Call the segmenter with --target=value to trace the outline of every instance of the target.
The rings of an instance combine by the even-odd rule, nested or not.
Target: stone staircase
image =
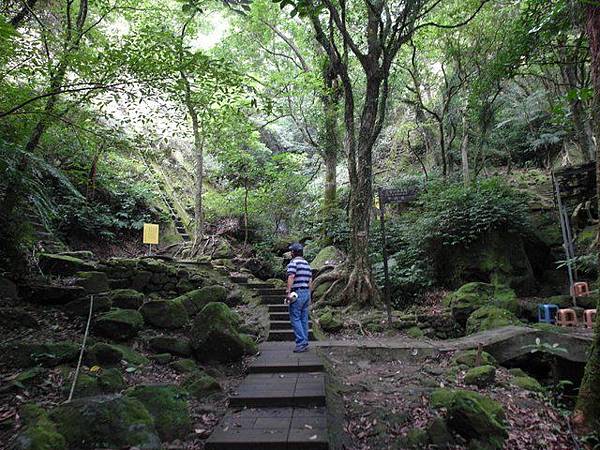
[[[325,387],[325,377],[323,365],[313,348],[303,353],[293,353],[294,335],[289,321],[288,308],[283,302],[285,290],[263,283],[250,283],[243,277],[231,277],[232,281],[257,291],[261,296],[262,302],[269,307],[270,328],[267,341],[259,346],[260,354],[249,366],[248,375],[229,399],[229,410],[206,443],[206,450],[264,450],[268,449],[283,450],[308,449],[313,450],[329,449]],[[311,330],[311,341],[315,337]]]

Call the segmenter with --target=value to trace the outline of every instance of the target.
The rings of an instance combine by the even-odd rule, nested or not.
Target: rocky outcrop
[[[469,316],[466,327],[467,334],[471,334],[479,332],[503,327],[513,325],[520,325],[521,323],[517,317],[511,312],[505,309],[494,306],[485,306],[478,309]]]
[[[223,303],[210,303],[202,309],[195,319],[191,332],[191,342],[195,357],[202,361],[212,360],[226,362],[238,360],[244,355],[256,352],[256,345],[250,337],[239,332],[241,320],[238,315]]]
[[[64,255],[44,253],[39,254],[39,266],[44,274],[49,274],[67,276],[74,275],[78,272],[83,272],[92,271],[95,269],[94,265],[76,257]]]
[[[143,317],[138,311],[119,309],[112,309],[112,310],[98,317],[95,322],[94,329],[96,334],[118,341],[122,341],[130,339],[136,336],[145,323]]]
[[[144,303],[140,309],[140,312],[144,318],[145,323],[152,325],[159,328],[171,329],[180,328],[186,325],[189,321],[189,317],[186,308],[180,303],[170,300],[156,300]]]
[[[514,291],[504,286],[498,286],[490,284],[477,282],[472,282],[464,285],[456,291],[450,294],[445,300],[446,303],[450,308],[454,317],[461,325],[465,325],[469,316],[477,309],[481,307],[490,305],[499,307],[517,313],[519,308],[517,298]]]
[[[192,348],[189,339],[171,336],[156,336],[148,339],[148,346],[154,351],[158,353],[168,353],[174,355],[186,357],[192,355]]]

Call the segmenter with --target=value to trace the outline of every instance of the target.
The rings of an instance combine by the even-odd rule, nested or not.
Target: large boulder
[[[488,365],[497,366],[497,362],[493,356],[485,351],[481,351],[480,353],[474,349],[456,352],[452,359],[452,363],[455,365],[463,365],[472,368],[477,367],[483,365]]]
[[[453,316],[460,324],[464,326],[470,314],[477,309],[483,306],[491,305],[500,307],[516,313],[518,312],[519,305],[514,291],[507,287],[478,282],[472,282],[464,285],[456,291],[450,294],[446,299],[448,306],[450,306]]]
[[[148,339],[148,346],[154,351],[158,353],[169,353],[173,355],[188,357],[192,355],[192,348],[189,339],[172,336],[156,336]]]
[[[519,319],[512,312],[505,309],[494,306],[485,306],[478,309],[470,315],[467,321],[466,330],[467,334],[471,334],[479,332],[511,325],[520,325],[521,323]]]
[[[90,365],[97,365],[102,367],[119,365],[123,361],[131,365],[143,365],[148,364],[149,361],[146,357],[129,347],[124,345],[110,344],[102,342],[99,342],[89,347],[86,353],[86,362]]]
[[[95,266],[81,259],[72,256],[44,253],[39,254],[39,268],[46,274],[50,274],[66,276],[74,275],[78,272],[93,271]]]
[[[318,321],[319,325],[323,331],[328,332],[336,332],[341,330],[345,325],[334,317],[331,311],[328,311],[319,316]]]
[[[430,401],[433,408],[442,408],[446,410],[446,422],[451,429],[469,441],[469,448],[502,449],[504,441],[508,435],[506,429],[504,412],[502,406],[494,400],[475,392],[462,390],[438,389],[432,393]]]
[[[94,329],[96,333],[102,336],[119,341],[127,340],[136,336],[145,323],[143,317],[138,311],[119,309],[112,309],[112,310],[98,317],[95,322]]]
[[[173,385],[138,385],[127,393],[127,396],[135,399],[142,403],[150,413],[154,420],[155,427],[161,439],[167,441],[184,438],[191,429],[191,422],[185,392],[178,387]]]
[[[144,303],[140,309],[140,312],[144,318],[145,322],[156,327],[169,329],[180,328],[186,325],[189,321],[189,317],[186,308],[180,303],[169,300],[157,300]]]
[[[25,404],[20,411],[20,416],[23,422],[24,427],[15,440],[14,448],[17,450],[68,450],[67,443],[63,435],[57,432],[56,426],[48,417],[47,413],[40,407],[34,404]]]
[[[52,367],[67,363],[73,362],[77,359],[80,349],[78,345],[70,342],[46,343],[15,342],[0,345],[0,353],[2,356],[2,364],[7,367],[24,368],[33,367],[39,365],[47,367]]]
[[[125,384],[122,376],[118,369],[114,368],[107,369],[103,369],[96,373],[80,373],[73,394],[75,398],[86,397],[90,397],[118,392],[125,388]],[[63,387],[68,391],[70,388],[70,384]]]
[[[208,286],[188,292],[172,300],[173,302],[182,304],[185,308],[190,316],[194,316],[204,308],[208,303],[215,302],[221,302],[225,303],[227,299],[227,290],[223,286],[215,285],[213,286]]]
[[[469,385],[474,385],[481,388],[488,386],[494,383],[495,379],[496,371],[495,367],[491,365],[482,365],[484,366],[474,367],[467,371],[464,378],[464,382]]]
[[[329,266],[336,266],[344,260],[345,256],[340,250],[333,246],[329,246],[324,248],[320,251],[310,264],[312,269],[317,272],[318,272]]]
[[[88,294],[95,294],[107,291],[109,290],[109,281],[107,275],[103,272],[93,271],[88,272],[78,272],[75,274],[77,278],[75,282],[76,285],[83,287]]]
[[[257,348],[248,336],[238,333],[241,320],[239,316],[223,303],[210,303],[202,309],[195,319],[191,332],[191,342],[195,357],[201,361],[212,360],[227,362],[238,360],[245,354],[252,354]]]
[[[189,394],[198,400],[203,400],[208,395],[221,391],[221,387],[217,380],[204,372],[196,371],[188,375],[184,381],[182,386]]]
[[[143,305],[144,301],[144,294],[133,289],[117,289],[110,291],[107,295],[110,300],[115,307],[123,309],[132,309],[137,310]]]
[[[50,419],[56,424],[56,429],[66,440],[69,448],[83,449],[136,447],[144,449],[161,449],[161,443],[152,417],[144,405],[136,399],[130,396],[111,395],[107,396],[81,398],[59,406],[50,412]]]

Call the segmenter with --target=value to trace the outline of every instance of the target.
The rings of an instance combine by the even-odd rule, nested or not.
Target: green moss
[[[86,397],[90,397],[98,395],[114,393],[119,391],[125,388],[125,384],[122,376],[118,369],[114,368],[101,370],[99,373],[80,373],[77,382],[74,392],[74,398]],[[64,388],[67,393],[71,385],[65,385]]]
[[[113,344],[113,347],[117,349],[122,352],[123,356],[123,360],[124,360],[131,364],[138,366],[149,364],[149,360],[143,355],[129,347],[125,345]]]
[[[109,366],[118,365],[123,358],[123,352],[114,345],[101,342],[90,346],[86,353],[86,360],[90,365]]]
[[[48,417],[46,413],[38,406],[34,404],[27,404],[21,409],[20,413],[23,421],[26,425],[25,429],[18,435],[15,441],[15,448],[19,450],[64,450],[68,449],[66,439],[57,431],[56,426]]]
[[[416,339],[418,338],[422,338],[424,335],[423,331],[417,326],[412,326],[406,330],[407,335],[411,337]]]
[[[511,383],[525,390],[535,392],[543,392],[544,390],[543,386],[535,379],[526,375],[524,376],[517,376],[512,379]]]
[[[446,422],[450,428],[469,441],[478,440],[490,448],[501,449],[507,434],[505,427],[505,416],[501,405],[493,400],[476,392],[461,390],[440,389],[433,392],[430,399],[431,405],[435,408],[444,408],[447,412]]]
[[[126,340],[136,336],[138,332],[144,325],[144,320],[142,315],[138,311],[116,308],[102,315],[96,320],[94,329],[101,335],[117,340]]]
[[[162,440],[169,441],[185,437],[191,428],[191,421],[188,410],[188,405],[185,393],[179,387],[170,385],[140,385],[131,390],[127,395],[138,400],[147,408],[154,420],[155,426],[158,433]]]
[[[192,349],[189,341],[190,340],[173,336],[156,336],[148,339],[148,346],[154,351],[162,353],[168,353],[180,356],[190,356],[192,353]]]
[[[106,448],[115,448],[136,446],[142,448],[160,448],[160,442],[154,427],[154,422],[148,411],[141,402],[133,398],[122,396],[101,396],[103,397],[81,398],[59,406],[50,412],[50,418],[56,425],[57,431],[64,436],[67,441],[69,448],[85,449]]]
[[[512,368],[508,370],[511,375],[515,377],[528,376],[526,372],[519,368]]]
[[[329,246],[322,249],[313,260],[311,263],[311,267],[315,270],[319,270],[323,269],[326,265],[336,265],[343,261],[344,257],[343,253],[333,246]]]
[[[485,366],[474,367],[467,371],[464,378],[465,383],[471,385],[475,385],[479,387],[485,387],[493,383],[495,379],[496,370],[494,366],[490,365],[483,365]]]
[[[210,394],[221,391],[221,387],[215,379],[209,375],[203,372],[196,372],[189,375],[185,380],[182,386],[190,395],[199,400],[203,399]]]
[[[249,355],[255,354],[258,353],[258,345],[253,337],[249,335],[240,332],[239,336],[244,345],[245,353]]]
[[[94,270],[94,266],[80,259],[72,256],[44,253],[39,253],[39,265],[43,272],[61,275],[72,275],[78,272]]]
[[[336,319],[331,311],[327,311],[319,317],[318,321],[319,325],[323,331],[328,332],[336,332],[340,330],[344,327],[343,323]]]
[[[145,322],[156,327],[170,329],[184,327],[189,321],[189,317],[186,308],[180,303],[169,300],[157,300],[144,303],[140,310]]]
[[[109,290],[109,283],[107,275],[103,272],[91,271],[89,272],[78,272],[74,275],[77,276],[76,285],[83,287],[87,293],[94,294],[104,292]]]
[[[198,313],[209,303],[214,302],[225,302],[227,297],[227,291],[224,287],[217,285],[205,287],[188,292],[172,300],[184,306],[190,316],[196,315]]]
[[[194,360],[190,359],[178,359],[178,360],[171,362],[169,365],[172,369],[179,373],[185,373],[192,372],[198,370],[198,366]]]
[[[451,309],[454,316],[461,324],[464,324],[472,312],[484,306],[495,306],[503,308],[516,313],[518,312],[518,302],[514,291],[502,285],[498,285],[476,282],[472,282],[464,285],[459,289],[451,294],[445,299],[446,303]]]
[[[112,302],[115,307],[125,309],[132,309],[136,310],[143,305],[144,298],[144,294],[132,289],[117,289],[109,292],[108,297]]]
[[[452,361],[454,365],[464,365],[470,367],[477,367],[477,357],[478,351],[474,349],[469,350],[459,351],[453,356]],[[483,350],[480,355],[480,365],[488,365],[497,366],[497,362],[493,356]]]
[[[234,361],[239,359],[245,354],[253,353],[257,346],[250,343],[250,338],[241,336],[239,332],[240,316],[223,303],[209,303],[195,318],[191,333],[191,343],[196,357],[200,360],[214,360],[224,362]]]
[[[485,306],[478,309],[471,314],[468,319],[466,328],[467,334],[472,334],[477,332],[484,331],[511,325],[521,325],[521,323],[517,317],[511,312],[505,309],[494,306]]]
[[[427,448],[430,441],[427,431],[422,429],[415,428],[408,431],[406,436],[401,441],[402,448],[419,449]]]

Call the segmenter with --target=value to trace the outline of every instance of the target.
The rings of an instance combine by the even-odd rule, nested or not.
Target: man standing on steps
[[[308,310],[310,302],[312,282],[312,270],[309,264],[303,257],[303,246],[299,243],[294,243],[289,248],[292,254],[292,259],[287,267],[287,279],[286,300],[289,305],[290,322],[294,331],[296,347],[293,351],[297,353],[307,351],[309,335],[308,326]]]

